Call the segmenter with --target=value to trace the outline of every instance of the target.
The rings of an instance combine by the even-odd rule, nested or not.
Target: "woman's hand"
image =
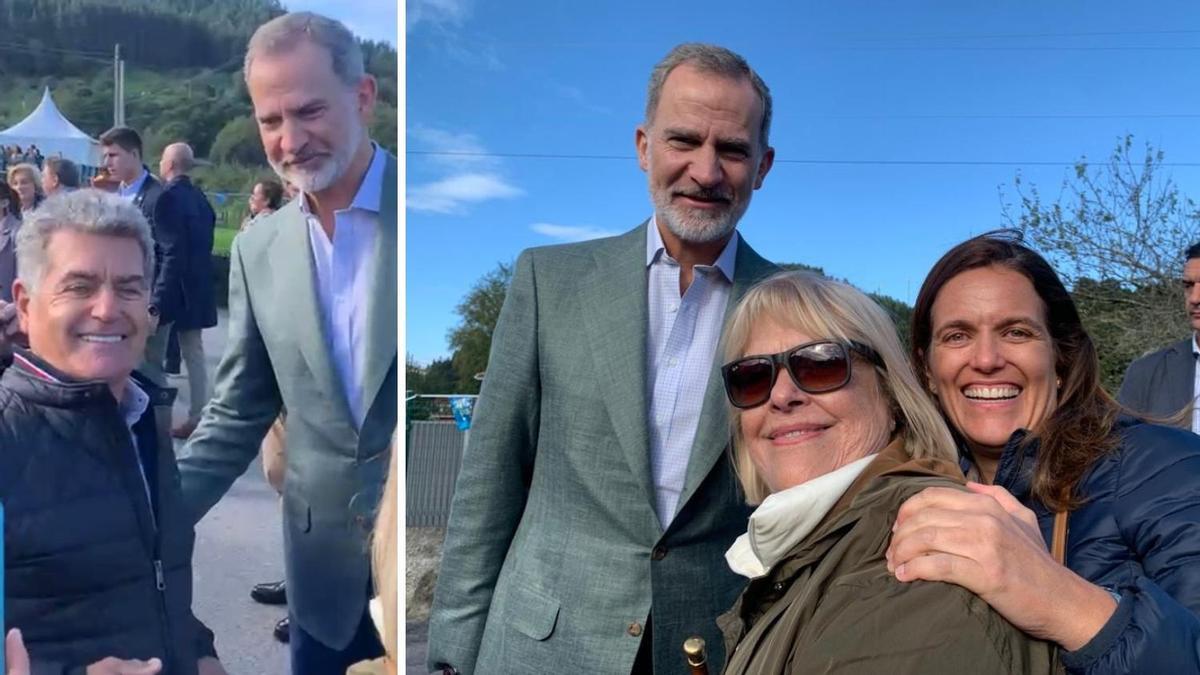
[[[1070,651],[1078,650],[1095,636],[1115,611],[1116,602],[1107,591],[1088,582],[1054,560],[1048,552],[1037,524],[1036,515],[1001,487],[968,482],[968,492],[947,488],[929,488],[908,499],[899,510],[887,554],[888,568],[902,583],[918,579],[953,583],[972,591],[1018,628],[1035,637],[1053,641]]]

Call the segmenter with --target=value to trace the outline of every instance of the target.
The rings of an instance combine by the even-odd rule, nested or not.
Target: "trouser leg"
[[[189,385],[189,412],[188,421],[193,422],[198,421],[204,406],[210,398],[210,392],[202,341],[202,330],[195,330],[176,331],[178,338],[183,362],[186,368]]]

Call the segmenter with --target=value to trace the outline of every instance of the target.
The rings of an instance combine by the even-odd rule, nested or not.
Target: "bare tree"
[[[1130,360],[1185,335],[1188,329],[1179,282],[1184,250],[1200,237],[1200,216],[1193,201],[1182,194],[1163,164],[1164,152],[1146,144],[1144,154],[1135,148],[1132,135],[1120,139],[1107,161],[1092,166],[1085,157],[1075,164],[1073,172],[1064,179],[1056,199],[1048,201],[1036,186],[1023,182],[1019,173],[1014,181],[1015,204],[1002,189],[1002,214],[1009,224],[1021,230],[1027,240],[1052,261],[1074,295],[1087,326],[1098,344],[1106,384],[1115,390]]]

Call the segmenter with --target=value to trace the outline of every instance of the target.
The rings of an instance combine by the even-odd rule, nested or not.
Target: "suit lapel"
[[[373,265],[373,278],[367,313],[367,339],[363,378],[363,411],[369,411],[397,354],[397,297],[397,220],[396,159],[389,154],[383,179],[380,208],[379,229]]]
[[[1177,410],[1180,405],[1174,402],[1182,401],[1191,405],[1194,395],[1196,359],[1192,352],[1191,343],[1192,337],[1175,344],[1173,358],[1169,360],[1171,366],[1167,370],[1164,390],[1170,401],[1169,409]],[[1191,428],[1191,418],[1184,421],[1185,428]]]
[[[713,359],[699,422],[677,511],[682,509],[709,473],[728,445],[731,437],[723,385],[719,370],[722,360],[723,338]],[[722,325],[722,337],[733,310],[749,288],[756,282],[776,271],[777,267],[757,254],[743,239],[739,239],[735,267],[735,275]]]
[[[643,486],[648,503],[655,504],[654,491],[650,475],[646,393],[647,287],[645,256],[646,228],[645,224],[594,253],[594,264],[583,287],[588,289],[582,300],[583,315],[600,390],[617,438],[623,450],[632,473]]]
[[[317,277],[309,241],[308,225],[300,209],[300,200],[293,200],[279,211],[287,219],[281,223],[270,253],[271,271],[276,277],[277,307],[286,308],[280,318],[289,324],[282,329],[296,334],[300,351],[309,369],[325,391],[335,392],[330,398],[341,402],[342,411],[348,419],[353,419],[330,355],[329,338],[326,334],[316,289]]]

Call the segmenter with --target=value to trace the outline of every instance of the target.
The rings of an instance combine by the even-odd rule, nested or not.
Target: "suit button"
[[[638,622],[633,622],[629,624],[627,630],[628,634],[634,637],[639,637],[642,633],[643,630],[641,624]]]
[[[668,550],[665,546],[660,545],[655,547],[652,551],[651,558],[654,561],[661,561],[666,557]]]

